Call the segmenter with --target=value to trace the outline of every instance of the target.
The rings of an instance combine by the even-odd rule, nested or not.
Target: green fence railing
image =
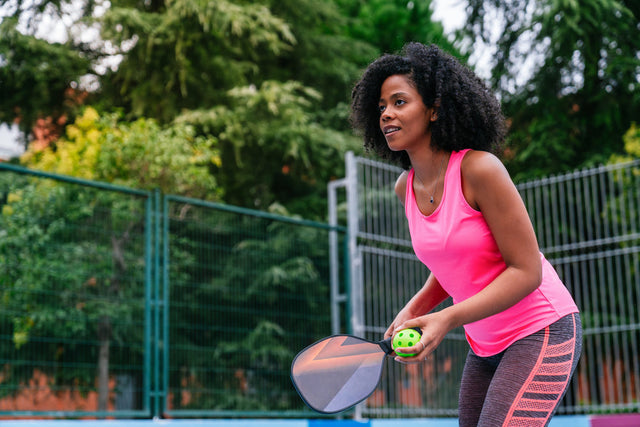
[[[344,243],[344,228],[192,199],[137,190],[24,169],[10,164],[0,164],[0,416],[111,417],[134,417],[309,416],[287,376],[292,358],[299,349],[331,332],[329,234],[337,232]]]

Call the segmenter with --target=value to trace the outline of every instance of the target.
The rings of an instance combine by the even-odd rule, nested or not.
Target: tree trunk
[[[109,358],[111,329],[111,323],[108,316],[103,316],[100,320],[98,328],[99,344],[98,367],[98,411],[108,411],[109,380]]]
[[[100,318],[98,326],[99,351],[98,358],[98,411],[105,412],[108,410],[109,388],[110,339],[112,335],[112,326],[110,318],[107,314]],[[129,238],[129,231],[134,224],[131,224],[119,240],[113,235],[111,239],[112,245],[112,257],[114,270],[107,293],[109,297],[116,295],[120,289],[120,279],[126,271],[126,265],[123,253],[123,247]]]

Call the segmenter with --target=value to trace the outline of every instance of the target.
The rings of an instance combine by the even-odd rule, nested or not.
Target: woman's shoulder
[[[465,155],[461,162],[461,174],[463,193],[469,205],[478,211],[480,204],[480,198],[492,193],[501,192],[508,186],[513,185],[506,169],[498,157],[488,152],[483,151],[469,150]]]
[[[487,174],[492,174],[499,171],[501,172],[506,169],[498,157],[491,153],[484,151],[472,150],[468,150],[465,154],[461,162],[461,171],[464,176],[469,179],[477,178],[481,178]]]
[[[397,196],[403,205],[405,204],[406,190],[407,183],[408,179],[409,171],[405,170],[398,177],[396,181],[394,189]]]

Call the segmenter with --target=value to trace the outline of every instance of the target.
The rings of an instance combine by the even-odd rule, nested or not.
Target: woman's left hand
[[[403,363],[414,363],[423,362],[438,346],[451,329],[446,310],[432,313],[411,319],[399,325],[397,325],[393,335],[403,329],[417,327],[422,330],[422,335],[418,343],[411,347],[402,348],[398,348],[402,353],[415,355],[406,357],[396,356],[395,361]]]

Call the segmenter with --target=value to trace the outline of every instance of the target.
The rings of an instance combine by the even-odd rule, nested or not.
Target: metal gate
[[[638,351],[640,336],[640,261],[640,238],[638,226],[640,222],[640,160],[560,175],[519,184],[518,188],[526,204],[537,234],[541,250],[556,268],[581,309],[584,329],[584,347],[582,359],[558,413],[628,412],[640,409],[640,365]],[[403,209],[396,197],[394,187],[400,168],[347,153],[346,159],[346,177],[329,185],[330,225],[346,222],[348,233],[348,250],[351,263],[347,285],[341,289],[336,267],[332,288],[333,333],[345,331],[378,341],[395,315],[423,284],[429,271],[414,255]],[[449,334],[429,360],[421,365],[403,366],[388,360],[381,384],[373,395],[356,409],[356,417],[400,417],[456,415],[459,382],[468,347],[460,328]],[[335,242],[332,253],[337,254],[339,249]]]

